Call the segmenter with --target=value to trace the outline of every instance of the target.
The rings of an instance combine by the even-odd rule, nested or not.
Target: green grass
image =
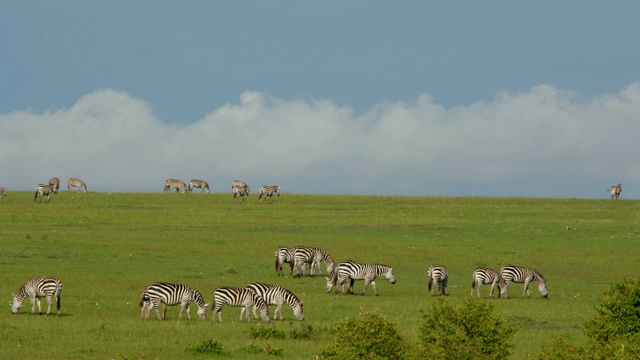
[[[259,204],[254,194],[242,204],[234,204],[231,194],[60,193],[51,197],[51,204],[33,204],[33,193],[12,192],[0,201],[0,269],[0,297],[5,300],[5,311],[0,312],[0,358],[33,358],[161,359],[202,357],[195,349],[216,348],[222,356],[229,358],[312,358],[333,341],[332,325],[343,318],[356,315],[364,309],[377,308],[398,324],[401,334],[415,346],[420,318],[419,309],[429,309],[434,300],[427,291],[426,267],[435,262],[448,266],[450,301],[459,302],[469,296],[472,270],[478,266],[499,267],[509,263],[531,267],[542,273],[548,281],[549,299],[542,299],[533,285],[531,299],[520,298],[522,284],[514,284],[510,289],[511,300],[493,300],[495,309],[520,325],[515,340],[514,359],[535,356],[559,334],[577,342],[584,341],[580,325],[593,315],[603,290],[613,281],[638,274],[637,261],[640,257],[640,238],[636,232],[640,220],[639,201],[522,198],[321,196],[284,194],[271,205]],[[239,323],[239,308],[223,307],[223,323],[212,323],[210,309],[206,320],[191,320],[177,321],[179,307],[170,307],[165,321],[140,319],[139,296],[143,288],[155,281],[181,282],[200,290],[208,303],[216,286],[244,286],[253,280],[281,285],[295,292],[304,302],[306,321],[299,323],[288,306],[283,311],[286,321]],[[339,261],[350,259],[362,262],[382,263],[395,266],[396,286],[383,279],[376,282],[381,296],[375,297],[371,288],[364,297],[326,294],[324,277],[306,278],[276,277],[273,251],[279,246],[309,245],[322,248]],[[63,282],[62,317],[31,316],[28,300],[17,315],[9,313],[11,297],[29,277],[46,275],[57,275]],[[272,327],[287,334],[309,330],[301,325],[310,326],[314,340],[286,338],[251,338],[251,328]],[[481,291],[486,298],[489,290],[485,285]],[[354,286],[361,293],[361,280]]]

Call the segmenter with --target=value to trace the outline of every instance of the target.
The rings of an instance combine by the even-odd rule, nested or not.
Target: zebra
[[[165,319],[166,315],[167,306],[181,305],[179,319],[182,319],[183,312],[186,307],[188,319],[191,320],[189,302],[194,302],[198,307],[197,314],[201,320],[205,320],[206,314],[206,310],[209,305],[204,303],[204,299],[200,292],[183,284],[175,284],[159,282],[152,284],[142,291],[139,304],[141,308],[141,318],[148,320],[152,306],[160,320]],[[159,303],[163,303],[163,312],[161,317],[159,310]]]
[[[213,295],[215,305],[212,305],[212,321],[215,321],[215,314],[216,312],[221,323],[222,322],[221,311],[224,304],[228,304],[231,306],[241,306],[240,322],[246,310],[246,317],[248,322],[251,322],[250,313],[251,307],[257,307],[261,314],[262,320],[267,323],[270,321],[269,311],[269,307],[263,298],[255,292],[246,288],[239,288],[223,286],[215,289]]]
[[[200,188],[204,194],[205,191],[210,194],[210,189],[209,185],[206,181],[202,180],[195,179],[191,179],[188,186],[188,190],[192,192],[194,188]]]
[[[242,204],[244,197],[249,195],[248,189],[247,188],[239,187],[235,187],[237,188],[233,188],[233,193],[234,203],[236,202],[239,197]]]
[[[291,275],[293,275],[293,271],[294,259],[295,248],[278,247],[275,252],[275,268],[278,276],[284,276],[282,269],[284,263],[289,263],[291,270]]]
[[[1,198],[6,196],[6,191],[8,190],[4,187],[0,187],[0,200]]]
[[[249,187],[245,182],[238,180],[233,180],[232,183],[232,189],[237,188],[243,188],[249,192]]]
[[[353,292],[352,287],[355,280],[365,280],[363,294],[364,296],[370,282],[376,296],[379,296],[375,282],[376,277],[382,276],[389,280],[391,284],[395,284],[396,282],[393,272],[393,267],[381,264],[375,264],[357,263],[350,260],[348,261],[342,262],[336,267],[335,272],[329,278],[333,277],[333,283],[336,287],[336,294],[340,288],[343,294],[345,293],[344,286],[348,280],[350,281],[349,288],[346,290]]]
[[[548,294],[546,286],[546,281],[543,276],[534,269],[512,265],[506,265],[500,271],[500,276],[504,279],[505,285],[501,290],[501,294],[504,298],[508,298],[508,288],[511,282],[518,283],[524,283],[523,296],[530,297],[529,285],[532,281],[536,283],[540,292],[544,298],[548,298]]]
[[[276,305],[276,308],[273,320],[277,320],[278,312],[280,315],[280,319],[283,320],[282,311],[282,306],[285,302],[290,305],[296,318],[301,321],[304,320],[303,303],[294,293],[280,286],[274,285],[270,285],[258,282],[252,282],[245,287],[260,295],[267,305]],[[258,318],[255,305],[253,306],[254,318]]]
[[[60,182],[59,178],[55,177],[50,179],[49,180],[48,184],[51,188],[51,190],[55,193],[53,194],[57,194],[58,191],[60,186]]]
[[[81,190],[86,193],[87,189],[85,182],[80,179],[76,178],[68,178],[67,183],[68,190],[69,192],[72,187],[77,189],[78,193]]]
[[[280,196],[280,186],[276,185],[271,186],[263,185],[260,188],[259,193],[260,191],[259,199],[261,203],[264,195],[265,200],[268,196],[269,197],[271,203],[273,200],[273,195],[276,194],[278,195],[276,196]]]
[[[60,315],[62,282],[56,277],[34,277],[26,282],[20,289],[17,294],[13,294],[12,313],[17,313],[22,306],[23,302],[28,295],[32,305],[31,315],[35,313],[35,308],[36,302],[38,307],[38,314],[41,314],[41,298],[45,297],[48,305],[46,316],[50,314],[52,299],[55,295],[58,314],[59,317]]]
[[[47,197],[45,202],[48,203],[50,202],[50,197],[52,190],[51,186],[49,185],[42,184],[38,184],[35,189],[35,193],[34,202],[38,202],[39,199],[42,204],[42,196],[46,196]]]
[[[439,290],[443,295],[447,295],[448,272],[445,266],[433,264],[428,269],[428,287],[433,297],[434,295],[435,285],[438,284]]]
[[[611,200],[617,200],[619,199],[622,187],[622,184],[620,183],[617,185],[612,186],[606,190],[610,192]]]
[[[172,192],[175,188],[176,192],[184,193],[187,191],[187,187],[185,183],[181,180],[177,179],[166,179],[165,182],[164,188],[164,192]]]
[[[504,281],[500,275],[496,270],[484,267],[479,267],[474,270],[472,275],[471,296],[473,296],[474,288],[476,289],[477,295],[480,298],[480,287],[484,284],[491,284],[490,297],[493,297],[495,285],[498,284],[500,290],[498,295],[499,297],[505,285]]]
[[[323,261],[327,267],[327,271],[329,274],[333,270],[334,264],[333,258],[327,253],[321,249],[316,247],[296,246],[294,252],[293,276],[297,276],[301,271],[303,276],[306,276],[306,263],[310,263],[310,276],[314,276],[316,267],[321,274],[320,262]]]

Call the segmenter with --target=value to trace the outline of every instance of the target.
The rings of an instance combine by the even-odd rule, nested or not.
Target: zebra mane
[[[532,270],[532,271],[534,275],[535,282],[537,283],[539,282],[546,283],[546,279],[544,278],[542,274],[538,273],[536,270]]]

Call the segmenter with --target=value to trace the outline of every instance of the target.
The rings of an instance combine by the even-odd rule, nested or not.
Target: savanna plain
[[[274,198],[273,204],[259,203],[256,195],[248,196],[242,204],[233,202],[232,194],[170,193],[77,193],[64,191],[52,196],[49,204],[34,203],[32,192],[12,192],[0,200],[0,295],[6,307],[0,313],[0,359],[78,358],[97,359],[177,359],[214,357],[193,352],[193,346],[214,340],[223,347],[222,357],[312,359],[333,343],[335,323],[374,308],[396,324],[408,346],[418,346],[418,330],[422,319],[420,310],[429,311],[435,300],[427,290],[427,266],[440,263],[449,269],[449,302],[460,303],[470,297],[472,271],[480,265],[495,269],[510,263],[533,268],[545,276],[550,298],[542,298],[534,283],[530,298],[522,298],[523,284],[511,284],[510,299],[488,299],[489,285],[482,286],[482,300],[493,303],[495,312],[517,324],[512,359],[534,358],[559,335],[579,344],[585,340],[581,325],[593,315],[604,291],[614,281],[638,275],[640,202],[632,200],[462,197],[407,197],[285,194]],[[223,306],[223,323],[213,322],[210,306],[205,321],[199,320],[192,305],[192,320],[178,320],[179,306],[168,308],[166,321],[159,321],[152,310],[150,320],[141,320],[139,302],[142,289],[156,281],[183,283],[199,290],[210,304],[216,286],[242,286],[255,281],[280,285],[294,292],[304,303],[305,321],[296,321],[289,306],[283,306],[283,321],[239,321],[240,308]],[[325,286],[326,267],[322,265],[322,276],[293,278],[285,265],[285,276],[276,276],[273,253],[278,246],[319,246],[338,262],[346,260],[393,265],[396,285],[380,277],[376,282],[380,295],[375,297],[371,288],[362,296],[363,281],[355,282],[356,295],[326,294]],[[31,315],[28,299],[18,314],[10,313],[11,297],[30,277],[57,275],[63,282],[61,316]],[[250,335],[263,328],[287,333],[306,332],[309,337],[255,338]]]

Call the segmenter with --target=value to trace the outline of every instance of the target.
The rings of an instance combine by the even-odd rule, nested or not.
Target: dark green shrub
[[[419,339],[422,346],[423,358],[436,359],[503,359],[508,358],[513,347],[511,337],[516,330],[515,326],[501,316],[494,314],[493,305],[489,302],[476,299],[468,299],[459,307],[453,307],[445,297],[436,300],[430,311],[421,311],[423,318],[423,322],[420,327]]]
[[[223,350],[224,348],[223,344],[219,341],[214,339],[210,339],[204,341],[199,344],[189,344],[187,347],[188,350],[197,353],[206,353],[210,354],[213,353],[218,355],[223,354]]]
[[[286,336],[285,332],[280,330],[276,329],[275,325],[271,327],[263,326],[259,326],[250,328],[250,337],[253,339],[284,339]]]
[[[377,310],[362,312],[359,316],[351,318],[347,318],[337,323],[335,327],[335,332],[334,345],[331,347],[322,351],[320,355],[324,358],[351,359],[403,359],[405,355],[405,343],[396,328],[395,324],[388,320]]]
[[[312,340],[316,338],[315,334],[311,325],[309,324],[300,324],[300,326],[296,328],[297,327],[293,327],[290,333],[290,338],[292,339],[307,340]]]

